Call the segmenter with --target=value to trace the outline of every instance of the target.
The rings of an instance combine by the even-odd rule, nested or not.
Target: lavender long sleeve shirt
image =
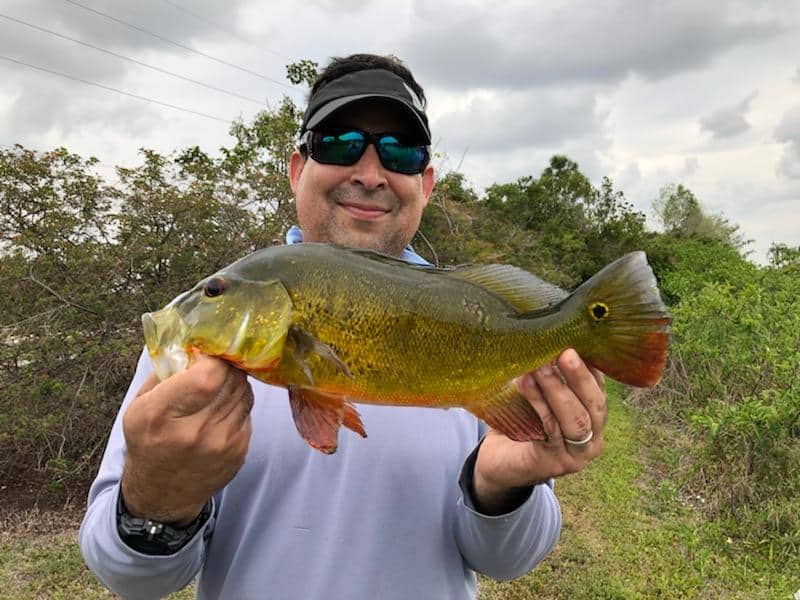
[[[105,586],[126,598],[151,600],[178,590],[197,578],[198,599],[348,599],[467,599],[476,597],[476,571],[501,580],[516,578],[531,570],[555,546],[561,526],[560,508],[550,485],[536,485],[527,500],[511,514],[490,517],[475,510],[468,491],[475,449],[487,430],[485,424],[461,408],[448,410],[357,405],[369,436],[366,440],[343,428],[339,435],[339,449],[333,456],[312,450],[300,437],[293,423],[286,390],[251,379],[255,397],[252,413],[253,433],[245,463],[233,480],[214,497],[214,515],[186,546],[171,556],[148,556],[131,549],[120,539],[116,524],[116,507],[125,452],[122,416],[152,367],[144,351],[113,427],[99,472],[89,492],[88,508],[80,530],[80,546],[87,565]]]

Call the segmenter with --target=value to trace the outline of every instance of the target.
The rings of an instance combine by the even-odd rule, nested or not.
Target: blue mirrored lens
[[[350,165],[355,163],[363,153],[367,142],[366,138],[361,132],[355,131],[351,131],[339,134],[321,134],[314,145],[315,157],[322,162],[343,165]]]
[[[378,145],[378,150],[379,156],[384,167],[390,170],[402,173],[418,173],[425,167],[427,156],[427,152],[424,146],[420,146],[404,144],[394,136],[390,135],[386,135],[380,138]]]

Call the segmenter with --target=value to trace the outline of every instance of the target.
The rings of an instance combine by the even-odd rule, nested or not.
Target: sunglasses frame
[[[404,135],[397,132],[380,132],[374,133],[355,128],[345,128],[332,130],[306,130],[300,138],[299,150],[319,163],[338,166],[351,166],[357,163],[363,156],[370,144],[374,146],[378,155],[381,165],[386,169],[392,172],[408,175],[414,175],[422,173],[430,162],[430,146],[423,144],[406,144],[401,141]],[[358,133],[364,136],[364,146],[352,162],[345,163],[322,160],[314,154],[314,135],[340,135],[349,133]],[[401,144],[410,148],[422,149],[424,156],[418,170],[408,171],[397,170],[387,165],[382,154],[380,144],[381,140],[387,136],[391,136],[398,140]]]

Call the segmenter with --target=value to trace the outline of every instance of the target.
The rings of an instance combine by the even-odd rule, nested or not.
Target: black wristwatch
[[[176,553],[188,543],[210,518],[213,508],[212,500],[208,501],[196,519],[187,525],[179,527],[147,518],[134,517],[128,513],[120,491],[118,495],[117,512],[117,527],[120,537],[127,546],[139,552],[149,555],[168,555]]]

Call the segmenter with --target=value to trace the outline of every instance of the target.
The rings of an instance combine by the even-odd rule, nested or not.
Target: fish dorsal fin
[[[459,267],[449,272],[449,276],[464,280],[484,288],[505,300],[521,313],[527,313],[544,309],[561,301],[569,294],[565,291],[520,268],[510,265],[493,264],[489,265],[470,265]]]
[[[364,257],[374,261],[394,266],[400,266],[406,268],[423,270],[427,272],[444,271],[449,271],[449,269],[442,269],[429,265],[413,263],[407,261],[401,258],[368,249],[350,247],[332,244],[333,246]]]
[[[493,264],[487,265],[467,265],[456,267],[439,268],[430,266],[411,264],[399,258],[366,249],[345,248],[349,251],[384,264],[401,266],[411,269],[419,269],[432,274],[449,276],[476,284],[500,297],[511,305],[520,313],[529,313],[542,310],[563,300],[569,294],[560,288],[541,279],[523,269],[510,265]]]

